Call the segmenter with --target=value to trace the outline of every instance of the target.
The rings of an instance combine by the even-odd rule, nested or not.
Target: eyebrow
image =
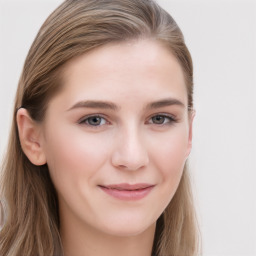
[[[111,102],[103,101],[97,101],[90,100],[86,101],[81,101],[77,103],[70,108],[69,107],[68,111],[78,108],[92,108],[105,109],[114,110],[118,110],[119,108],[118,106]]]
[[[173,98],[169,98],[161,100],[155,102],[149,103],[146,107],[146,109],[153,109],[169,106],[175,105],[180,106],[184,108],[185,106],[180,100]]]
[[[114,111],[121,109],[117,105],[111,102],[105,101],[100,101],[88,100],[86,101],[81,101],[77,103],[67,110],[68,111],[79,108],[90,108],[103,109],[116,110]],[[145,109],[154,109],[168,106],[177,105],[182,107],[186,107],[185,106],[180,100],[173,98],[166,98],[168,99],[164,99],[147,104]]]

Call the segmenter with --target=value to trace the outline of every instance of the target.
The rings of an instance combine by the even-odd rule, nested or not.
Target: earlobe
[[[190,154],[192,147],[192,143],[193,127],[193,121],[196,113],[195,110],[192,110],[190,114],[189,112],[190,117],[189,115],[189,127],[188,142],[187,154],[186,156],[187,158]]]
[[[23,151],[30,161],[35,165],[42,165],[46,163],[46,159],[42,146],[42,138],[40,126],[31,118],[27,110],[23,108],[20,108],[17,112],[16,118],[21,146]]]

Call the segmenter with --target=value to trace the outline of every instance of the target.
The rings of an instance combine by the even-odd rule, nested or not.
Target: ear
[[[16,118],[21,146],[23,151],[30,161],[32,163],[35,165],[43,165],[46,163],[46,159],[42,146],[42,137],[41,126],[32,119],[29,114],[27,110],[23,108],[20,108],[17,112]]]
[[[186,156],[188,157],[190,154],[192,147],[192,138],[193,132],[192,134],[193,128],[193,121],[196,113],[195,110],[192,110],[190,114],[189,112],[189,127],[188,142],[187,152]]]

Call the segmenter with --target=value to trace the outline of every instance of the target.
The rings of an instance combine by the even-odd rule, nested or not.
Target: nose
[[[139,132],[134,130],[135,129],[131,129],[131,130],[120,134],[116,142],[112,155],[112,164],[116,167],[120,169],[132,171],[135,171],[147,166],[149,162],[149,159],[146,145],[144,141],[143,140],[143,136],[140,136]]]

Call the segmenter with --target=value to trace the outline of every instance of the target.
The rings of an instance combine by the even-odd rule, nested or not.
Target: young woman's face
[[[186,87],[181,67],[171,53],[158,42],[147,40],[140,40],[127,43],[112,44],[99,48],[72,60],[66,66],[63,73],[63,90],[50,101],[43,126],[43,147],[52,180],[58,193],[61,220],[70,222],[78,227],[85,227],[109,234],[121,236],[128,236],[138,234],[153,226],[172,198],[178,186],[186,159],[191,149],[191,128],[192,120],[187,111],[188,105]]]

